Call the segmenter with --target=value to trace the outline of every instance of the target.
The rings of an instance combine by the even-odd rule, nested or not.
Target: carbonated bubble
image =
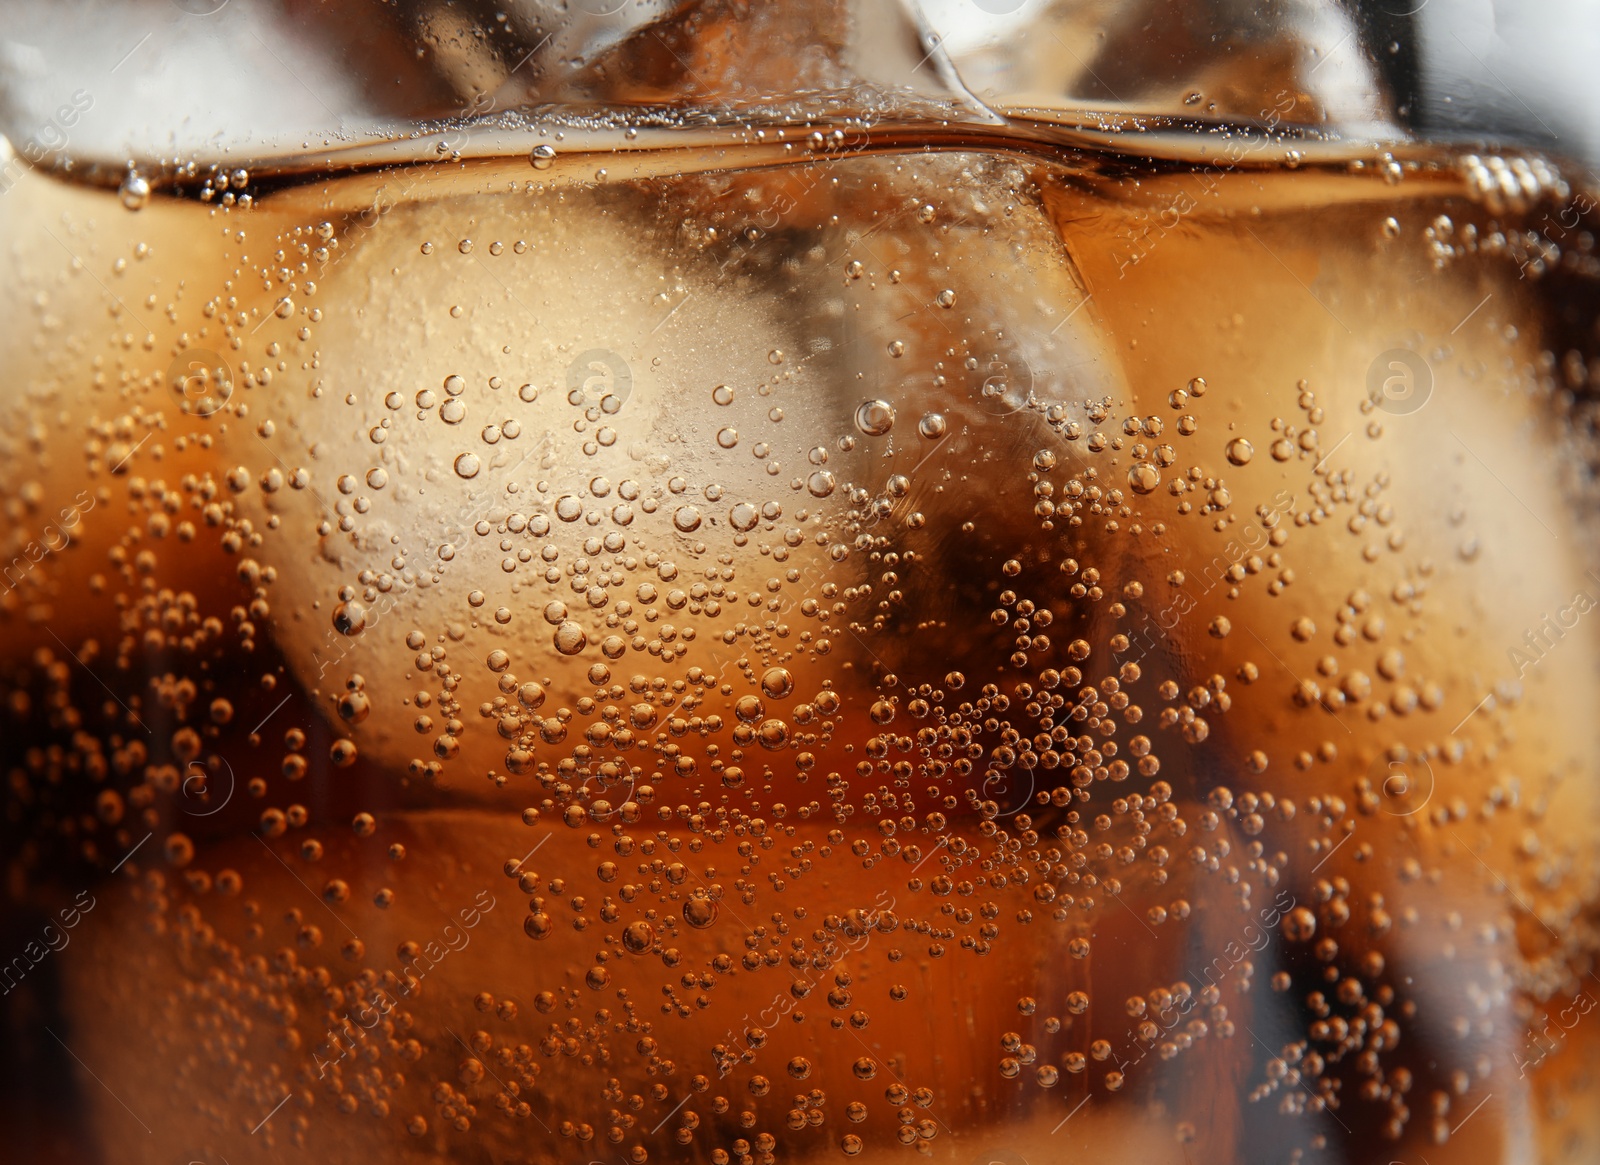
[[[855,413],[855,423],[860,432],[869,436],[880,436],[889,432],[895,420],[895,410],[889,402],[877,398],[864,401],[859,405]]]
[[[635,921],[624,927],[622,933],[622,941],[625,948],[631,953],[638,954],[649,950],[654,943],[654,928],[646,921]]]
[[[366,611],[363,605],[353,600],[339,603],[335,608],[332,615],[333,626],[341,634],[348,636],[356,636],[366,627]]]
[[[717,918],[718,910],[716,903],[701,897],[692,897],[683,904],[681,913],[686,923],[695,929],[704,929],[712,925]]]
[[[1154,492],[1161,485],[1161,476],[1159,470],[1154,466],[1148,463],[1139,463],[1129,469],[1127,477],[1130,486],[1137,494],[1148,494]]]
[[[569,620],[561,623],[556,629],[553,642],[557,651],[566,656],[572,656],[581,653],[587,644],[587,635],[579,624]]]
[[[119,189],[119,196],[123,206],[130,210],[141,210],[149,200],[151,189],[149,182],[139,174],[130,170],[124,179]]]

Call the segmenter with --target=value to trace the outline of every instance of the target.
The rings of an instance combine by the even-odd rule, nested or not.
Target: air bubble
[[[854,416],[855,424],[859,431],[868,436],[880,436],[889,432],[894,424],[895,411],[892,405],[887,401],[877,398],[864,401],[858,406]]]
[[[1315,935],[1317,924],[1315,913],[1303,906],[1297,906],[1284,916],[1282,924],[1282,932],[1285,939],[1290,942],[1306,942]]]
[[[646,921],[635,921],[625,926],[622,932],[622,942],[625,949],[631,953],[639,954],[650,950],[654,942],[654,928]]]
[[[1128,470],[1128,481],[1131,488],[1137,493],[1142,495],[1154,492],[1161,485],[1161,476],[1159,470],[1154,466],[1148,463],[1138,463]]]
[[[358,724],[367,719],[371,709],[370,699],[363,691],[348,691],[341,696],[337,703],[337,711],[343,721],[350,724]]]
[[[578,623],[569,620],[561,623],[556,629],[554,636],[554,646],[561,655],[572,656],[581,653],[587,644],[587,635]]]
[[[118,193],[123,206],[127,209],[136,211],[142,209],[148,202],[151,192],[149,181],[131,169],[121,183]]]
[[[339,604],[334,610],[332,616],[332,624],[340,634],[353,637],[361,632],[366,624],[366,610],[359,602],[347,601]]]
[[[696,929],[706,929],[714,923],[719,912],[716,903],[704,897],[692,897],[683,904],[682,915],[687,924]]]

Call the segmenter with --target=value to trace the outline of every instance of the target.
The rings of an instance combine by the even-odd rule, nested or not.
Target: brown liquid
[[[1595,656],[1589,365],[1596,349],[1591,200],[1543,164],[1434,155],[1289,159],[1248,143],[1231,163],[1155,163],[1030,138],[808,140],[794,131],[691,151],[637,139],[624,154],[535,138],[462,165],[250,175],[228,195],[175,187],[129,212],[111,192],[24,176],[8,194],[6,553],[3,650],[8,793],[13,1127],[38,1161],[764,1161],[919,1153],[948,1161],[1584,1160],[1594,1153]]]

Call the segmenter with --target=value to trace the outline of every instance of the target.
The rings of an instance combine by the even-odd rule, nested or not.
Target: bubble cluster
[[[1284,267],[1258,277],[1313,361],[1220,272],[1183,266],[1237,241],[1198,219],[1122,276],[1111,219],[1133,221],[1133,187],[1091,197],[1062,165],[976,150],[836,158],[828,175],[720,162],[705,173],[605,179],[571,136],[482,162],[506,194],[444,176],[437,201],[404,200],[372,223],[270,194],[262,176],[218,168],[196,198],[158,196],[134,170],[104,198],[118,225],[99,237],[122,306],[72,314],[54,378],[83,355],[81,405],[31,356],[0,494],[15,551],[1,610],[16,884],[29,893],[66,868],[97,896],[65,984],[93,1061],[199,1143],[274,1110],[260,1143],[313,1159],[374,1134],[459,1157],[480,1147],[571,1160],[770,1162],[782,1156],[960,1152],[973,1132],[1053,1129],[1083,1101],[1220,1159],[1250,1159],[1258,1140],[1310,1161],[1346,1126],[1357,1154],[1450,1142],[1480,1099],[1524,1087],[1501,1054],[1547,1007],[1576,997],[1594,953],[1587,668],[1577,626],[1600,592],[1512,503],[1579,537],[1594,408],[1593,332],[1495,301],[1492,330],[1450,332],[1485,290],[1531,261],[1585,312],[1595,303],[1575,237],[1559,259],[1524,219],[1572,194],[1549,163],[1464,155],[1434,193],[1372,203],[1366,164],[1316,174],[1384,253],[1382,268],[1334,247],[1323,305]],[[1450,336],[1469,356],[1437,381],[1526,429],[1374,411],[1365,369],[1397,343],[1441,350]],[[130,992],[144,1000],[156,1100],[115,1039]],[[1239,1089],[1229,1142],[1187,1090],[1199,1079]],[[18,260],[41,329],[67,285]],[[770,128],[756,144],[838,152],[832,132]],[[1078,318],[1079,276],[1057,269],[1063,243],[1106,301]],[[143,235],[195,239],[193,255],[140,256]],[[1389,335],[1388,301],[1404,299],[1425,341]],[[1219,209],[1257,196],[1218,176]],[[1026,259],[1027,280],[988,279]]]

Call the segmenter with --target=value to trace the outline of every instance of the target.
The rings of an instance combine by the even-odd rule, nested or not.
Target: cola
[[[388,159],[244,168],[224,158],[163,174],[19,174],[9,199],[3,646],[9,914],[1,974],[17,1135],[32,1160],[756,1162],[921,1156],[946,1161],[1585,1160],[1594,1152],[1594,628],[1595,197],[1582,171],[1536,154],[1291,142],[1275,133],[1298,100],[1286,90],[1215,148],[1087,143],[1021,117],[983,128],[817,117],[718,130],[543,123],[444,163],[433,139],[404,140]]]

